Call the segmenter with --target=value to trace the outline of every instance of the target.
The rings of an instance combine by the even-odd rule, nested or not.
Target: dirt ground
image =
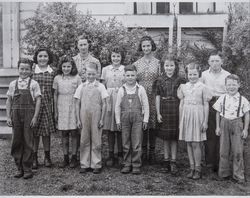
[[[203,167],[203,179],[196,181],[185,178],[188,171],[188,159],[184,144],[180,145],[178,153],[178,162],[179,172],[177,176],[173,176],[169,173],[164,172],[160,164],[151,166],[147,165],[142,168],[142,175],[136,176],[131,174],[125,175],[121,174],[118,167],[114,168],[104,167],[103,172],[97,176],[90,172],[83,174],[79,174],[79,168],[75,169],[61,169],[57,167],[58,163],[62,160],[62,152],[59,134],[52,135],[51,157],[54,165],[52,168],[46,168],[41,165],[34,175],[32,179],[28,180],[12,178],[16,168],[13,160],[10,154],[10,148],[11,140],[7,139],[0,139],[0,195],[87,195],[250,195],[250,177],[247,177],[249,181],[244,184],[239,184],[235,183],[231,180],[225,181],[217,181],[215,173]],[[157,160],[158,162],[163,158],[162,149],[162,141],[157,140]],[[105,159],[107,156],[107,148],[106,133],[103,136],[103,153]],[[40,147],[39,154],[39,161],[42,165],[43,159],[43,151]],[[250,157],[248,153],[248,160]],[[250,162],[249,166],[246,168],[250,168]]]

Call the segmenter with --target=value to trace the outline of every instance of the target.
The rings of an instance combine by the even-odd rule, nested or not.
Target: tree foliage
[[[114,18],[110,18],[106,21],[98,21],[91,16],[84,14],[76,9],[76,3],[55,2],[53,3],[40,3],[36,11],[34,16],[23,21],[25,28],[27,31],[25,35],[22,39],[25,54],[32,55],[36,49],[42,46],[48,47],[58,57],[67,54],[74,55],[78,52],[75,46],[75,41],[78,35],[87,34],[91,42],[90,52],[100,60],[103,66],[109,64],[109,60],[108,53],[111,47],[118,45],[126,51],[125,65],[134,61],[141,55],[137,51],[138,40],[147,33],[144,28],[137,28],[129,30]]]

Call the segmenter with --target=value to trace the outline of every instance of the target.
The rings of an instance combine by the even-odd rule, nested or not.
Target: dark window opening
[[[157,2],[156,5],[156,13],[159,14],[166,14],[170,12],[170,4],[167,2]]]
[[[193,13],[193,3],[185,2],[180,2],[179,5],[179,13],[182,14],[189,14]]]

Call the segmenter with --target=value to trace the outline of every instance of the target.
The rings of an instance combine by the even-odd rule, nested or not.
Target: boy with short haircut
[[[7,94],[8,98],[6,103],[7,117],[7,125],[13,128],[13,133],[11,151],[11,155],[13,156],[18,169],[18,173],[13,176],[16,178],[21,178],[28,179],[33,177],[32,170],[32,162],[33,158],[32,154],[33,150],[33,140],[34,142],[33,134],[34,128],[37,123],[37,120],[41,102],[41,93],[40,88],[38,82],[34,80],[30,77],[32,70],[33,62],[28,59],[20,59],[18,62],[18,66],[19,78],[11,82]]]
[[[218,174],[221,179],[228,179],[233,171],[233,177],[237,182],[241,183],[245,182],[244,171],[243,146],[244,142],[248,135],[249,117],[249,112],[250,108],[249,101],[245,97],[240,95],[238,91],[240,84],[240,78],[236,75],[232,74],[226,77],[225,82],[227,93],[219,97],[219,98],[213,106],[213,108],[217,111],[216,116],[216,135],[220,137],[220,154],[219,169]],[[233,158],[233,170],[230,169],[230,151],[232,152]]]
[[[122,131],[123,156],[124,160],[124,166],[121,170],[121,173],[125,174],[130,172],[132,167],[132,174],[140,174],[141,172],[140,168],[142,164],[141,158],[142,150],[142,140],[143,130],[146,130],[149,117],[149,107],[148,98],[145,90],[143,86],[139,85],[136,81],[137,75],[136,66],[130,65],[125,67],[125,79],[126,83],[121,87],[120,87],[117,95],[117,99],[115,107],[115,116],[118,130]]]
[[[230,73],[222,68],[223,62],[222,56],[221,52],[217,51],[212,51],[209,56],[208,63],[210,67],[202,73],[201,80],[210,90],[213,96],[209,103],[209,111],[208,124],[207,137],[207,141],[203,142],[205,143],[205,158],[207,166],[207,167],[212,168],[216,173],[218,169],[219,159],[219,137],[215,135],[216,124],[215,119],[216,121],[216,112],[213,108],[212,106],[221,95],[226,93],[225,80],[225,79]]]
[[[106,89],[103,84],[102,84],[96,80],[98,77],[98,65],[95,63],[90,63],[86,68],[86,73],[87,81],[81,84],[77,89],[75,93],[74,98],[76,98],[76,108],[77,124],[78,128],[81,128],[80,149],[80,167],[81,165],[80,173],[86,173],[88,170],[93,169],[93,173],[97,174],[101,173],[102,164],[101,163],[102,159],[101,155],[102,133],[103,122],[106,109],[106,98],[109,96]]]

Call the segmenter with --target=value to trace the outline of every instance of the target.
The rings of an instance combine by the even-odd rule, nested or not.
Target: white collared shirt
[[[37,65],[35,65],[35,68],[34,73],[42,73],[47,72],[52,73],[53,71],[53,69],[48,65],[46,70],[45,71],[41,70],[39,66]]]
[[[226,118],[227,119],[232,120],[237,118],[237,110],[238,112],[240,94],[238,92],[233,96],[228,95],[230,94],[224,94],[221,96],[219,98],[213,106],[213,107],[216,111],[220,112],[220,116],[222,116]],[[239,117],[243,117],[245,113],[249,111],[250,109],[250,105],[248,100],[243,96],[242,95],[242,99],[239,113]],[[225,106],[225,113],[223,116],[223,102],[225,97],[226,97]]]
[[[221,71],[217,73],[213,73],[211,70],[211,68],[209,68],[209,69],[203,72],[200,80],[210,89],[213,96],[221,96],[221,95],[226,93],[225,80],[225,78],[231,74],[227,71],[221,68]]]

